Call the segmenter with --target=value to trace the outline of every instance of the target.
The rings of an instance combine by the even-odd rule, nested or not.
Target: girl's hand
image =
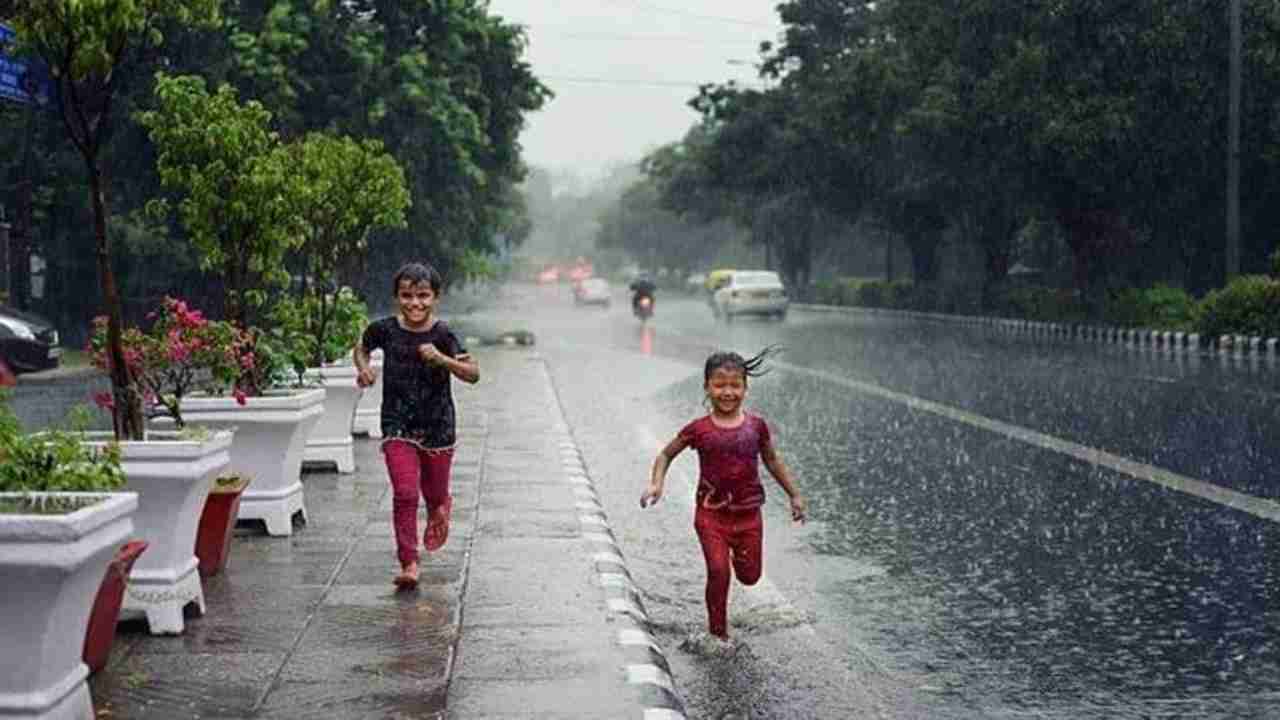
[[[656,503],[663,496],[663,487],[650,484],[642,494],[640,501],[640,507],[645,508]]]
[[[806,522],[807,516],[806,517],[807,504],[803,496],[797,494],[790,498],[791,513],[793,520],[802,524]]]
[[[376,374],[372,368],[365,368],[360,370],[359,371],[356,380],[358,386],[362,388],[367,388],[376,383]]]
[[[431,343],[424,343],[418,347],[418,351],[421,358],[429,365],[441,365],[445,356]]]

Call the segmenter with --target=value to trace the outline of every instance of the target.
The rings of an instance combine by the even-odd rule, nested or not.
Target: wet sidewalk
[[[665,661],[646,645],[641,610],[628,598],[625,564],[610,555],[604,514],[592,511],[590,482],[565,470],[573,449],[543,361],[530,350],[489,349],[478,352],[484,380],[476,386],[454,385],[459,411],[459,444],[453,470],[454,517],[449,542],[442,551],[424,557],[419,590],[398,593],[389,581],[397,568],[390,520],[391,496],[377,440],[357,439],[357,473],[307,472],[304,477],[309,522],[288,538],[270,538],[256,527],[238,528],[227,570],[204,583],[208,614],[190,618],[181,637],[151,637],[141,623],[122,623],[111,663],[90,681],[98,718],[333,718],[678,718],[676,698],[666,689]],[[606,577],[621,579],[621,588],[603,586]],[[638,641],[628,647],[618,640],[629,636]]]

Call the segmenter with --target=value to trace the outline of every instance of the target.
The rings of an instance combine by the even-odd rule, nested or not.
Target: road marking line
[[[891,390],[875,384],[854,380],[823,371],[798,366],[784,362],[774,362],[777,367],[818,378],[850,389],[986,430],[1044,449],[1056,452],[1142,480],[1228,507],[1273,522],[1280,522],[1280,503],[1253,496],[1094,448],[946,405]]]

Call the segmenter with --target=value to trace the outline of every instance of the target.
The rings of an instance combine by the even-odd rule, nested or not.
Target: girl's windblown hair
[[[744,378],[757,377],[768,373],[769,369],[762,369],[766,359],[782,352],[783,348],[777,344],[767,346],[754,356],[746,358],[735,352],[717,352],[708,357],[704,367],[704,383],[709,381],[715,369],[737,370],[743,373]]]

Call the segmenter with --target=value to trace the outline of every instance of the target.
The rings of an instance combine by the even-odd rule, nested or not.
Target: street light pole
[[[1227,211],[1225,273],[1228,280],[1240,273],[1240,208],[1239,204],[1240,182],[1240,151],[1242,44],[1241,0],[1231,0],[1229,13],[1230,37],[1229,86]]]

